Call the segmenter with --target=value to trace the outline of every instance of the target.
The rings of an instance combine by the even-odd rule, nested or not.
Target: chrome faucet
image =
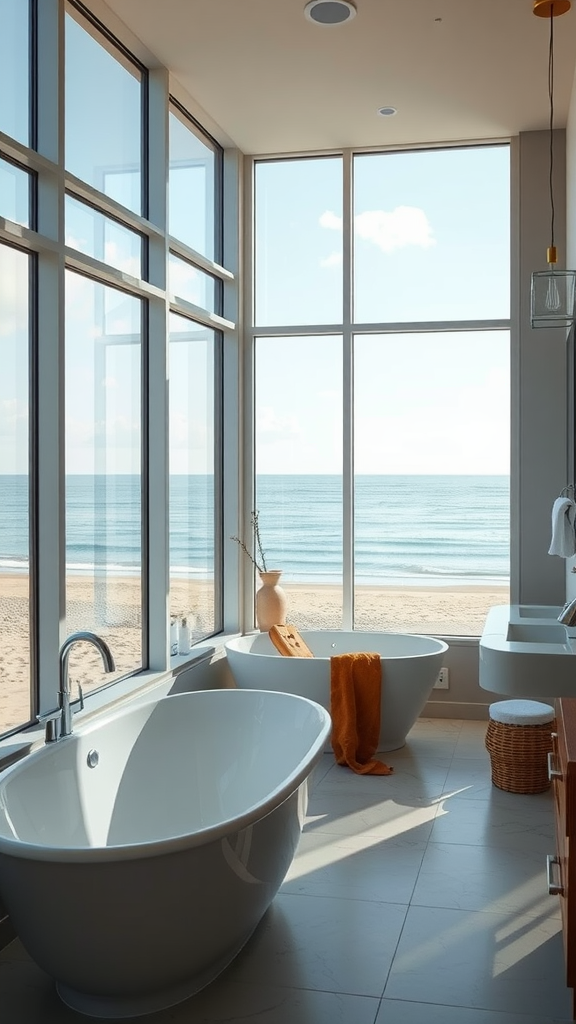
[[[46,729],[45,736],[46,742],[52,742],[72,733],[72,713],[71,688],[68,673],[68,662],[70,653],[75,644],[81,642],[87,642],[99,649],[106,672],[113,672],[115,668],[115,661],[107,644],[100,636],[88,631],[80,631],[69,636],[63,643],[59,653],[59,676],[58,707],[53,711],[39,717],[39,721],[45,724]],[[81,709],[84,705],[82,689],[79,685],[79,705]]]
[[[564,625],[571,627],[576,626],[576,597],[572,600],[567,602],[558,617],[558,621]]]

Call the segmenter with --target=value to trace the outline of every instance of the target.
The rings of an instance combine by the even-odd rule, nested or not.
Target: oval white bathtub
[[[0,775],[0,893],[21,941],[38,965],[55,978],[62,1000],[80,1012],[99,1017],[133,1017],[175,1004],[209,983],[238,954],[272,901],[293,859],[305,811],[307,778],[323,750],[330,730],[330,716],[317,704],[288,694],[229,689],[185,693],[130,708],[35,752]]]
[[[256,633],[232,640],[226,644],[227,656],[232,674],[238,687],[281,691],[307,697],[330,710],[330,657],[349,652],[375,652],[380,654],[382,667],[381,726],[378,750],[389,751],[404,746],[407,736],[428,700],[449,645],[443,641],[424,635],[351,631],[322,631],[301,631],[302,637],[313,654],[314,658],[300,658],[280,655],[266,633]]]

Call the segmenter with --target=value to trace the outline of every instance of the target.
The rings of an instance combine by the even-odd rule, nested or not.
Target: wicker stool
[[[530,700],[508,700],[494,703],[489,707],[489,721],[485,742],[491,761],[492,782],[496,787],[509,792],[526,794],[544,792],[549,786],[547,755],[552,749],[551,734],[555,726],[555,711],[550,705]]]

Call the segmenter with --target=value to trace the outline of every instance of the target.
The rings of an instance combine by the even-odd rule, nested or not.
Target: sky
[[[256,467],[258,473],[342,473],[343,316],[342,161],[335,157],[257,163],[255,196],[255,326],[286,327],[285,338],[258,338],[256,346]],[[509,150],[506,145],[419,152],[357,155],[353,162],[353,271],[355,324],[509,317]],[[354,465],[356,473],[509,473],[509,332],[416,333],[356,335],[354,342]],[[140,442],[140,302],[67,274],[67,471],[92,473],[102,442],[109,448],[108,471],[135,472]],[[139,130],[134,130],[140,103],[139,77],[97,44],[68,16],[66,34],[74,36],[68,65],[66,162],[70,171],[140,212]],[[172,472],[211,472],[211,332],[192,330],[184,346],[178,317],[170,325],[181,344],[173,347],[171,397]],[[171,114],[170,232],[212,258],[214,153]],[[26,291],[21,259],[8,255],[0,268],[4,334],[0,340],[5,370],[0,388],[0,438],[27,414],[20,338],[26,330]],[[139,236],[68,198],[66,209],[66,243],[139,277],[142,253]],[[173,258],[170,267],[170,291],[200,305],[214,306],[214,290],[208,276]],[[10,216],[22,209],[22,180],[0,164],[0,212]],[[0,454],[0,473],[28,463],[21,450],[25,432]],[[15,134],[20,115],[17,109],[5,111],[6,127]],[[310,325],[306,337],[289,337],[293,325]],[[314,338],[312,328],[321,324],[330,333]],[[87,103],[91,128],[85,132]]]
[[[354,161],[353,212],[354,258],[354,323],[447,321],[457,319],[507,319],[509,315],[509,148],[503,145],[477,149],[358,155]],[[509,331],[417,333],[354,335],[354,468],[357,473],[508,474],[510,453]],[[300,161],[262,162],[256,170],[256,323],[258,327],[342,323],[342,163],[337,157]],[[336,331],[328,337],[290,337],[288,329],[285,337],[257,339],[256,378],[257,472],[340,473],[342,465],[342,334]]]

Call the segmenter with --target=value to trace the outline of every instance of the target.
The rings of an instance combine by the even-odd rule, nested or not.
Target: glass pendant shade
[[[576,271],[560,269],[556,268],[555,264],[550,264],[548,271],[532,272],[531,289],[531,324],[533,328],[571,327],[574,320],[575,311],[576,277]]]
[[[549,128],[549,192],[551,217],[550,230],[550,245],[547,251],[548,271],[532,272],[531,285],[531,328],[571,328],[575,318],[575,293],[576,271],[557,268],[557,253],[554,241],[555,210],[553,188],[554,150],[553,140],[554,88],[554,19],[570,10],[572,0],[533,0],[533,12],[536,16],[549,19],[550,28],[548,70],[548,91],[550,107]]]

